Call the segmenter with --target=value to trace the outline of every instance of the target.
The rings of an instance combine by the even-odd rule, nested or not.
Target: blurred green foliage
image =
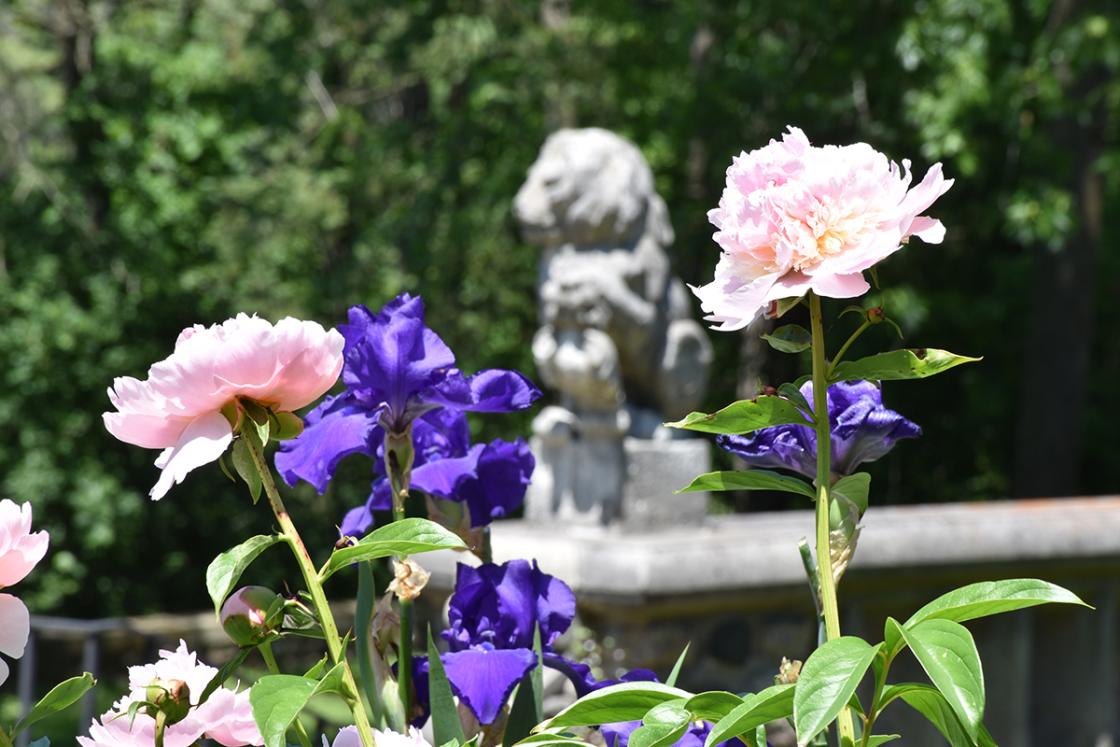
[[[1119,204],[1120,21],[1109,1],[1049,4],[1038,0],[964,0],[808,2],[465,0],[370,3],[357,0],[8,0],[0,10],[0,427],[0,494],[34,503],[39,524],[51,530],[53,550],[23,592],[34,609],[84,616],[204,608],[203,569],[213,555],[270,523],[216,468],[201,470],[158,505],[148,503],[155,454],[116,443],[99,423],[113,375],[139,375],[169,352],[179,328],[248,311],[270,318],[289,314],[337,324],[350,303],[378,305],[405,288],[426,296],[431,325],[458,351],[462,367],[532,367],[528,344],[535,327],[536,252],[519,240],[509,214],[510,201],[545,135],[558,126],[599,125],[620,131],[643,148],[673,215],[677,272],[690,283],[706,282],[718,254],[704,213],[717,202],[729,158],[797,123],[815,143],[867,141],[896,158],[911,156],[920,175],[936,159],[959,181],[932,211],[950,227],[944,246],[916,243],[881,266],[882,299],[913,341],[986,357],[986,361],[927,383],[890,385],[886,402],[925,426],[926,436],[876,465],[876,499],[899,502],[1003,497],[1013,484],[1014,445],[1046,427],[1045,391],[1022,382],[1029,351],[1042,257],[1080,257],[1092,246],[1086,313],[1053,321],[1093,365],[1082,373],[1076,475],[1067,492],[1117,490],[1110,466],[1120,349],[1115,343],[1120,291],[1116,211],[1086,211],[1086,183],[1096,184],[1102,205]],[[368,490],[368,466],[349,462],[326,497],[297,489],[292,510],[315,547],[333,542],[333,523]],[[740,336],[714,333],[717,355],[710,405],[734,399],[740,368]],[[526,433],[529,414],[478,419],[488,436]],[[866,335],[862,352],[889,343],[886,330]],[[1069,392],[1070,380],[1053,380],[1053,393]],[[775,377],[789,362],[764,365]]]

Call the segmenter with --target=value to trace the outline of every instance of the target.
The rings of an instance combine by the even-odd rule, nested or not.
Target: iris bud
[[[254,646],[260,644],[272,632],[273,628],[268,619],[268,612],[279,596],[270,589],[260,586],[247,586],[236,591],[228,597],[221,609],[220,618],[224,630],[238,646]]]

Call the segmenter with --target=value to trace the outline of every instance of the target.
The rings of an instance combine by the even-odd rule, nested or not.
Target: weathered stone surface
[[[560,442],[542,435],[533,436],[531,446],[538,461],[526,499],[526,520],[546,526],[565,525],[601,526],[617,522],[632,530],[688,525],[699,526],[705,519],[709,494],[705,492],[675,494],[676,490],[686,487],[697,474],[711,469],[710,445],[702,439],[670,440],[618,438],[616,434],[592,434],[580,439]]]

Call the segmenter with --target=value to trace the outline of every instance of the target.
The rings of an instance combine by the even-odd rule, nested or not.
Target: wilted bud
[[[146,700],[151,704],[148,708],[148,713],[154,718],[159,711],[165,713],[165,723],[172,724],[179,722],[185,718],[190,708],[190,694],[188,685],[183,680],[162,680],[156,679],[148,686],[146,692]]]
[[[394,562],[395,577],[388,587],[400,600],[413,600],[418,597],[430,578],[430,574],[410,558],[406,558]]]
[[[779,672],[775,679],[775,684],[795,684],[798,680],[802,664],[801,660],[795,660],[791,661],[787,658],[783,657],[779,668]]]
[[[378,599],[375,605],[370,626],[370,631],[375,649],[380,653],[384,654],[390,647],[399,641],[400,631],[400,623],[399,616],[393,606],[392,601],[393,596],[392,592],[388,592]]]
[[[268,617],[269,611],[277,601],[278,595],[270,589],[260,586],[247,586],[236,591],[228,597],[221,609],[220,618],[224,630],[238,646],[253,646],[262,642],[272,630]]]

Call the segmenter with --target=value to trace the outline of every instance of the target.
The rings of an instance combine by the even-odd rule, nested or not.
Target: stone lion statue
[[[604,128],[563,129],[548,137],[516,196],[513,211],[525,240],[543,246],[538,283],[541,325],[532,349],[543,382],[561,392],[562,410],[551,408],[534,430],[544,436],[552,427],[614,423],[623,433],[638,437],[669,437],[669,431],[659,427],[662,420],[675,419],[696,408],[705,391],[711,359],[711,346],[701,325],[691,318],[689,296],[682,282],[672,275],[666,248],[674,239],[666,206],[655,191],[651,170],[636,146]]]

